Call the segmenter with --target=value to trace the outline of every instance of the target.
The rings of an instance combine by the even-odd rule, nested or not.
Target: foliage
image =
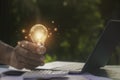
[[[48,55],[50,54],[46,54],[45,59],[46,57],[45,62],[45,63],[49,62],[54,61],[56,60],[56,56],[55,55],[53,56]]]
[[[2,0],[0,1],[1,7],[1,20],[0,18],[1,23],[0,23],[2,27],[0,27],[0,39],[9,44],[15,46],[18,40],[23,40],[25,35],[28,35],[28,32],[31,26],[37,23],[40,23],[46,26],[52,34],[50,38],[47,39],[46,46],[47,50],[46,61],[47,62],[55,60],[59,60],[78,61],[85,61],[87,57],[92,51],[100,35],[100,34],[104,28],[104,22],[107,16],[105,18],[100,14],[104,12],[100,12],[102,8],[99,7],[103,5],[102,2],[105,2],[101,0],[11,0]],[[24,35],[20,32],[23,28],[27,30],[27,31]],[[58,30],[59,31],[55,32],[54,33],[53,29],[57,26]],[[54,23],[51,22],[54,21]]]

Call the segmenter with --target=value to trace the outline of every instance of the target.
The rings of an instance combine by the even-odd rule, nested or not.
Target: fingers
[[[44,61],[34,61],[31,59],[27,59],[23,57],[24,58],[20,60],[20,63],[22,63],[22,66],[27,69],[34,69],[35,67],[44,65]]]
[[[19,46],[17,46],[15,50],[16,53],[19,53],[15,55],[19,55],[27,58],[29,58],[35,60],[33,59],[37,60],[35,59],[40,59],[42,55],[38,54],[35,54],[30,51],[27,50]]]
[[[44,54],[46,52],[46,48],[43,46],[41,46],[37,48],[37,53],[40,54]]]
[[[32,52],[32,53],[43,54],[45,53],[46,49],[44,46],[40,46],[35,44],[36,43],[32,43],[27,41],[21,41],[19,45],[20,46],[23,48],[24,48]]]
[[[22,65],[23,63],[24,68],[30,69],[34,69],[35,67],[44,65],[44,62],[35,62],[32,60],[28,60],[27,58],[27,60],[24,58],[26,61],[22,60],[21,61]]]
[[[18,57],[14,53],[11,55],[10,65],[18,69],[21,69],[24,68],[21,63],[18,62],[17,58],[18,59]],[[19,63],[19,64],[18,63]]]
[[[26,50],[26,49],[21,47],[18,45],[15,49],[16,56],[19,63],[20,65],[21,63],[22,67],[29,69],[35,68],[36,67],[40,65],[44,65],[44,55],[36,54],[33,53],[28,50]],[[20,68],[21,68],[21,67],[20,66]]]

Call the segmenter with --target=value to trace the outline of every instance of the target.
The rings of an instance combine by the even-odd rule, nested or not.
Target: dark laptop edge
[[[117,34],[120,34],[120,20],[110,20],[107,25],[101,36],[96,45],[95,49],[94,49],[92,54],[91,54],[87,60],[85,65],[84,66],[82,70],[82,73],[86,72],[90,72],[90,73],[94,71],[94,69],[99,69],[101,67],[105,66],[107,63],[112,54],[112,53],[114,50],[116,46],[120,40],[120,36]]]

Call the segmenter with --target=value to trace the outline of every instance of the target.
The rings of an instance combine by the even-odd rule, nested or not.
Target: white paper
[[[1,78],[0,79],[1,80],[24,80],[22,76],[5,76]]]
[[[10,70],[7,68],[0,68],[0,73]]]
[[[60,61],[55,61],[53,62],[47,63],[43,66],[38,66],[37,69],[53,69],[58,67],[62,67],[68,65],[74,65],[78,64],[81,68],[83,67],[84,63],[74,62],[66,62],[62,61],[64,62]]]

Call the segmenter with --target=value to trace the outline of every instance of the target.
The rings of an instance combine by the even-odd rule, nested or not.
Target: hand
[[[46,48],[42,46],[39,46],[33,43],[26,41],[21,41],[20,44],[17,45],[14,50],[11,56],[10,61],[10,65],[16,68],[20,69],[24,68],[29,69],[33,69],[38,66],[41,65],[41,66],[44,65],[44,54],[46,50]]]

